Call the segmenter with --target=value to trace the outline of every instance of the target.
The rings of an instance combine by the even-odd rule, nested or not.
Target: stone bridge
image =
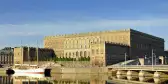
[[[168,77],[168,65],[127,65],[117,66],[111,65],[113,66],[107,66],[109,72],[111,72],[117,75],[122,75],[133,76],[146,77],[150,76],[159,78],[162,77]]]

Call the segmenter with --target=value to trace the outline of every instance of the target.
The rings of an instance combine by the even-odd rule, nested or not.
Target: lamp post
[[[146,54],[144,59],[147,59],[146,55],[147,56]]]
[[[126,68],[126,63],[127,57],[127,53],[125,53],[125,70]]]
[[[152,71],[153,69],[153,48],[152,50]]]
[[[155,66],[156,64],[156,54],[154,52],[155,62]]]
[[[165,56],[165,65],[167,65],[167,56]]]

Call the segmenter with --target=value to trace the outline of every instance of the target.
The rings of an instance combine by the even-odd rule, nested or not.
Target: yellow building
[[[15,47],[14,50],[14,64],[23,64],[29,62],[44,61],[46,61],[54,57],[55,57],[54,53],[52,49],[41,48],[29,47]]]
[[[95,43],[97,44],[101,44],[106,42],[114,44],[125,45],[129,46],[128,59],[136,59],[134,58],[145,56],[150,57],[152,52],[152,49],[156,51],[154,52],[157,56],[164,55],[164,39],[154,36],[144,33],[131,29],[125,29],[123,30],[105,31],[98,32],[94,32],[75,34],[64,35],[50,36],[46,36],[44,39],[44,47],[53,49],[56,54],[57,57],[65,57],[74,58],[87,57],[91,57],[92,50],[91,46]],[[120,50],[116,50],[116,52],[120,52]],[[102,51],[100,50],[105,49],[103,48],[99,50]],[[124,54],[123,52],[120,54]],[[95,50],[97,50],[96,48]],[[100,53],[99,51],[98,53]]]

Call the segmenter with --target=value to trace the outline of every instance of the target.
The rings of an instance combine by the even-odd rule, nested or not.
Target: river
[[[168,84],[168,78],[159,78],[145,77],[147,78],[141,77],[132,77],[120,76],[122,75],[118,76],[115,76],[103,74],[52,74],[51,77],[44,77],[40,76],[40,77],[35,76],[35,75],[30,77],[22,76],[21,77],[15,76],[16,77],[12,76],[2,75],[0,77],[0,84],[155,84],[153,83],[160,84]]]

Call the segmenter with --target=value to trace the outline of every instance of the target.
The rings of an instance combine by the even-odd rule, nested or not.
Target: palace
[[[138,31],[131,29],[125,29],[121,30],[106,31],[96,32],[83,33],[75,34],[64,35],[50,36],[46,36],[44,39],[44,48],[48,48],[53,49],[57,57],[63,58],[61,57],[71,58],[75,58],[77,59],[81,57],[90,57],[91,59],[92,64],[94,64],[98,63],[98,65],[105,65],[114,64],[118,62],[117,60],[121,61],[124,60],[124,56],[125,54],[127,55],[127,59],[134,59],[146,56],[147,57],[151,57],[152,53],[152,50],[154,50],[155,55],[158,56],[163,56],[164,54],[164,39],[154,36]],[[97,63],[96,61],[97,59]]]

